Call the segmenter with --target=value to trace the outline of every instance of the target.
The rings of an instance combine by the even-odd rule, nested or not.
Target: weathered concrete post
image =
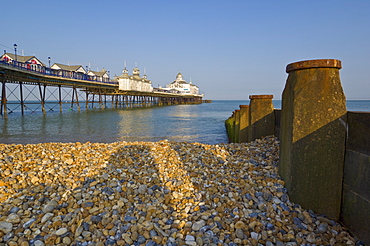
[[[231,142],[232,132],[231,134],[232,130],[232,125],[234,124],[233,121],[232,116],[230,116],[225,122],[226,131],[229,142]]]
[[[240,110],[235,110],[234,119],[235,117],[234,136],[234,141],[235,143],[239,143],[239,139],[240,125]]]
[[[248,135],[249,117],[249,105],[240,105],[240,112],[239,129],[240,127],[239,134],[239,141],[240,143],[244,143],[248,142]]]
[[[297,62],[288,65],[285,71],[289,74],[282,97],[280,161],[279,172],[283,179],[288,190],[291,200],[299,204],[306,209],[311,209],[315,212],[324,214],[333,219],[338,219],[340,211],[346,131],[346,103],[340,80],[339,73],[341,61],[332,59],[322,59]]]
[[[230,138],[230,142],[235,142],[235,111],[233,111],[231,118],[231,127],[230,134],[231,132]]]
[[[250,102],[249,113],[249,123],[248,138],[248,142],[252,141],[259,138],[274,134],[274,108],[272,102],[273,95],[249,95]]]
[[[234,115],[235,113],[234,111],[230,117],[229,117],[225,123],[226,124],[227,134],[229,142],[234,142],[235,140],[234,136],[235,130],[235,119]]]

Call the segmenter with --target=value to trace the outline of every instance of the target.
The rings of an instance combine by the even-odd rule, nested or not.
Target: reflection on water
[[[49,112],[45,115],[38,113],[22,116],[19,114],[10,114],[8,119],[0,118],[0,143],[25,143],[58,142],[103,142],[107,143],[119,141],[157,141],[165,139],[172,141],[180,141],[197,142],[209,144],[226,143],[227,139],[224,122],[239,105],[249,105],[249,100],[243,101],[217,101],[196,105],[180,105],[149,108],[138,108],[126,110],[120,109],[93,109],[86,111],[64,111],[63,113],[55,112]],[[357,110],[370,111],[370,101],[348,101],[347,106],[348,110]]]
[[[196,141],[195,139],[199,138],[199,134],[194,134],[194,128],[188,120],[195,120],[198,114],[191,112],[191,105],[180,105],[176,107],[154,108],[150,108],[127,111],[119,111],[119,115],[121,118],[119,122],[119,141],[156,141],[164,139],[167,139],[175,141]]]
[[[118,109],[92,110],[77,112],[79,111],[69,111],[61,113],[57,112],[42,114],[35,114],[22,116],[13,114],[9,115],[9,119],[0,118],[0,143],[30,143],[53,142],[108,142],[125,141],[129,142],[138,141],[157,141],[165,139],[176,141],[201,142],[210,144],[223,142],[227,141],[224,125],[224,120],[228,115],[231,109],[222,113],[217,109],[216,104],[203,104],[199,105],[181,105],[150,108],[139,108],[126,110]]]
[[[171,112],[170,117],[177,117],[182,119],[183,120],[191,120],[196,118],[199,117],[199,112],[195,111],[194,110],[193,112],[191,107],[195,105],[179,105],[176,111]]]
[[[133,141],[132,137],[136,136],[140,138],[147,136],[151,136],[156,126],[153,123],[153,109],[140,109],[142,110],[118,111],[118,115],[120,119],[118,123],[118,133],[117,137],[119,141]]]

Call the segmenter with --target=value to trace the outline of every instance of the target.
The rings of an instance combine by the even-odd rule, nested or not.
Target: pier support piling
[[[2,114],[4,118],[7,118],[7,106],[6,89],[6,84],[5,79],[3,79],[2,84],[2,89],[1,96],[2,94],[1,103],[1,116]]]
[[[45,107],[44,95],[41,87],[41,83],[38,83],[39,92],[40,96],[40,100],[43,114],[46,114]],[[45,86],[44,88],[44,94],[45,92]]]
[[[63,107],[62,104],[62,90],[61,85],[58,85],[58,89],[59,103],[58,101],[59,105],[60,112],[62,112]]]
[[[21,114],[24,115],[24,109],[25,105],[24,105],[23,90],[23,83],[21,82],[19,82],[20,94],[20,100],[21,110]]]

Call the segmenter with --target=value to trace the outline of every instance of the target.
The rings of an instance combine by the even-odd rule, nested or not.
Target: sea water
[[[232,113],[235,109],[239,109],[239,105],[248,105],[250,100],[214,100],[213,102],[194,105],[179,105],[145,108],[123,109],[111,109],[113,108],[84,110],[78,111],[48,112],[44,115],[40,111],[22,116],[20,113],[9,114],[7,119],[0,117],[0,143],[17,143],[21,144],[51,142],[103,142],[107,143],[119,141],[157,141],[167,139],[171,141],[177,141],[198,142],[208,144],[227,143],[227,137],[224,122]],[[349,100],[346,105],[349,111],[370,111],[370,100]],[[275,108],[280,108],[281,100],[273,100]]]

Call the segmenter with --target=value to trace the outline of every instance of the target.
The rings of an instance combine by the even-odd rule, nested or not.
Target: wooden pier
[[[8,114],[18,112],[23,115],[29,113],[41,112],[45,114],[50,111],[76,110],[98,108],[122,108],[145,107],[169,105],[182,104],[198,104],[202,103],[202,95],[189,95],[174,93],[163,92],[156,88],[151,92],[128,90],[130,91],[119,90],[118,83],[109,81],[101,82],[78,77],[72,75],[68,77],[55,74],[50,68],[34,69],[25,66],[19,62],[8,63],[0,61],[1,104],[0,111],[0,116],[7,117]]]

